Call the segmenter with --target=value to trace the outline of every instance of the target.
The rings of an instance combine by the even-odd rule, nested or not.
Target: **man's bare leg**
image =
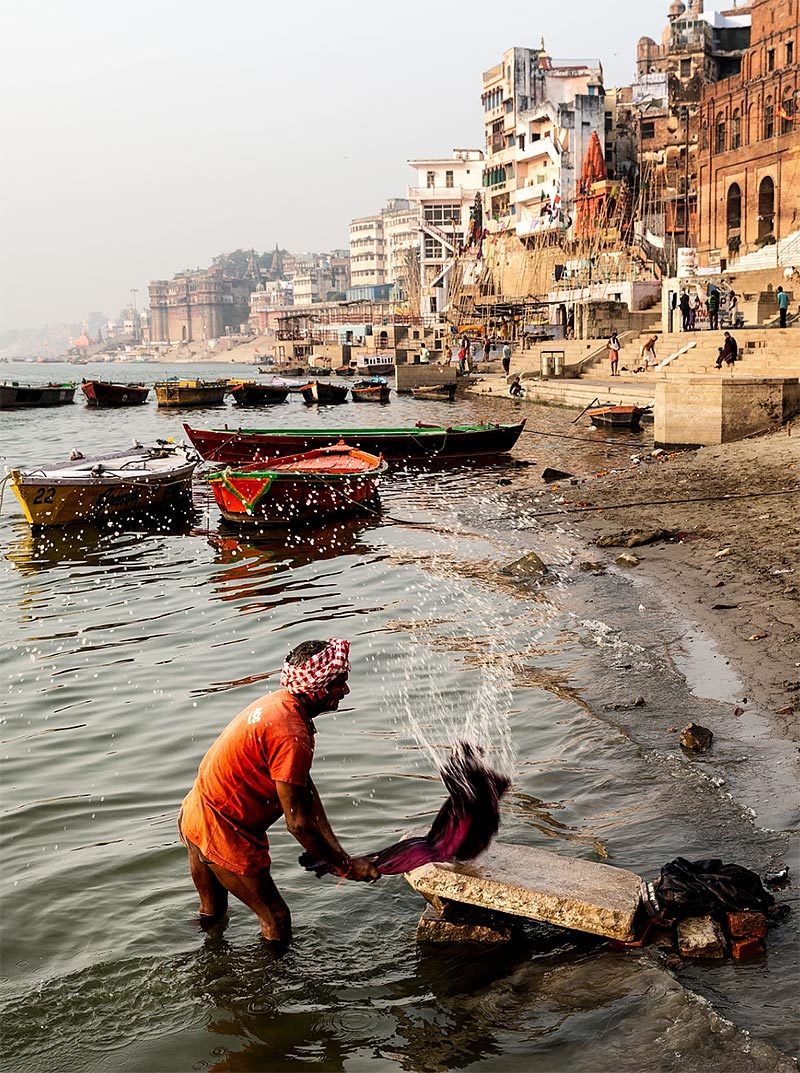
[[[291,940],[291,916],[289,908],[277,888],[267,868],[253,876],[243,876],[229,871],[215,864],[208,864],[216,878],[227,890],[251,909],[258,917],[262,934],[265,940],[275,944],[287,945]]]
[[[203,927],[209,927],[215,924],[225,916],[228,906],[228,891],[214,873],[209,865],[201,856],[197,848],[192,843],[187,843],[189,866],[192,879],[200,897],[200,922]]]

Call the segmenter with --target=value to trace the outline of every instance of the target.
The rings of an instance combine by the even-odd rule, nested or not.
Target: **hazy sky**
[[[146,283],[188,267],[205,266],[216,252],[243,247],[321,250],[346,245],[348,219],[376,211],[387,197],[404,195],[411,173],[404,164],[409,157],[448,154],[453,147],[482,147],[481,75],[509,46],[537,46],[542,35],[554,58],[600,58],[608,85],[631,81],[639,36],[661,36],[668,0],[560,0],[408,0],[404,2],[260,0],[20,0],[4,4],[0,27],[0,330],[79,320],[91,309],[115,315],[137,287],[139,307],[146,304]]]

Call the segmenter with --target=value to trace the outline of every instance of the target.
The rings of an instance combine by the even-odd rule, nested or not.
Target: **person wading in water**
[[[354,881],[374,881],[380,874],[368,859],[348,856],[334,835],[310,775],[314,749],[314,717],[326,711],[334,711],[349,692],[347,681],[350,668],[348,640],[332,638],[327,641],[306,641],[290,652],[284,663],[280,680],[281,688],[254,701],[229,723],[202,759],[195,783],[183,803],[177,823],[182,840],[187,847],[191,876],[200,897],[200,925],[208,928],[225,917],[230,892],[257,915],[264,939],[283,946],[291,940],[291,913],[270,875],[270,854],[266,831],[281,815],[285,816],[287,828],[305,850],[328,863],[333,874]]]

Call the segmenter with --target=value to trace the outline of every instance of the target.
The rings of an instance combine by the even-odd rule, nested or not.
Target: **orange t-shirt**
[[[282,814],[275,781],[302,786],[307,784],[314,751],[314,728],[298,699],[283,689],[254,701],[232,720],[210,748],[202,761],[194,784],[182,805],[180,827],[184,839],[194,844],[207,860],[239,875],[252,875],[270,866],[269,845],[265,832]]]

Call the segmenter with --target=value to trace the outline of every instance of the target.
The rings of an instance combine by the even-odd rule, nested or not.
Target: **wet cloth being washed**
[[[406,839],[375,853],[365,854],[381,874],[399,874],[428,863],[456,860],[465,861],[473,859],[487,848],[499,828],[499,803],[510,784],[510,780],[487,766],[480,749],[463,742],[457,744],[439,774],[449,795],[439,811],[429,831],[425,836]],[[330,870],[326,863],[315,859],[309,854],[302,854],[299,861],[305,868],[321,877]]]

